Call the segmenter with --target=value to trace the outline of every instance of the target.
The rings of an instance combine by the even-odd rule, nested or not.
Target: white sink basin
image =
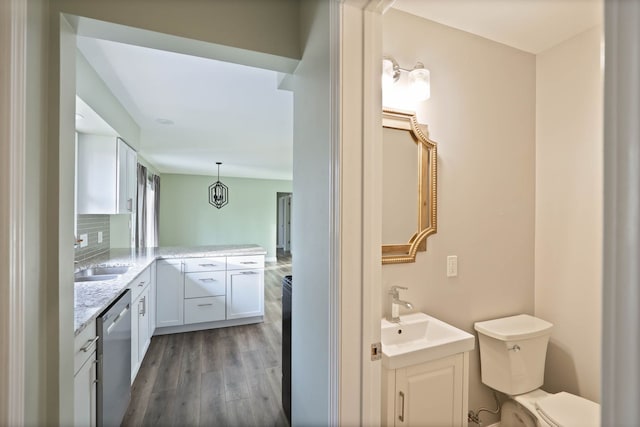
[[[396,369],[427,362],[471,350],[475,347],[475,336],[423,313],[414,313],[400,316],[400,323],[393,323],[385,319],[381,320],[382,360],[383,366],[388,369]]]

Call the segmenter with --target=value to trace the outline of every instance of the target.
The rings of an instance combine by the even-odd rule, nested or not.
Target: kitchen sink
[[[455,354],[472,350],[475,344],[474,336],[451,325],[423,313],[408,314],[400,317],[400,322],[394,323],[382,318],[381,325],[381,336],[383,356],[383,365],[388,369],[395,369],[426,362],[445,357]]]
[[[83,270],[79,272],[75,273],[75,282],[100,281],[107,281],[115,279],[128,271],[130,267],[126,266],[105,266],[101,267],[94,267]]]

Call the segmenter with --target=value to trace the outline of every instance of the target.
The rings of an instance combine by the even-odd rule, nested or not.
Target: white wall
[[[482,38],[392,9],[383,16],[383,53],[394,56],[402,67],[411,67],[419,60],[431,71],[431,99],[419,104],[397,97],[393,99],[385,94],[383,99],[397,108],[416,109],[419,121],[429,126],[430,138],[438,143],[438,232],[427,240],[427,252],[419,252],[415,263],[382,266],[382,300],[385,313],[391,311],[387,289],[394,284],[410,287],[400,295],[416,308],[474,334],[473,322],[521,313],[534,313],[535,80],[535,56]],[[469,409],[494,406],[491,390],[480,382],[479,351],[471,352],[470,371]],[[448,255],[458,255],[459,275],[455,278],[446,278],[446,259]],[[483,421],[489,425],[492,417],[483,414]]]
[[[292,295],[292,425],[329,425],[329,345],[330,257],[330,201],[331,152],[330,148],[331,134],[330,95],[329,2],[321,0],[301,2],[301,38],[304,54],[294,76],[294,128],[293,165],[292,236],[293,277],[295,290]]]
[[[140,129],[138,125],[119,101],[112,93],[104,82],[82,54],[78,49],[76,52],[76,94],[116,131],[118,135],[126,141],[130,146],[136,150],[140,150]]]
[[[535,315],[553,323],[554,327],[548,351],[544,389],[553,392],[564,390],[600,402],[602,237],[603,189],[603,72],[601,62],[602,28],[594,28],[537,55],[536,64],[536,204],[535,245]]]

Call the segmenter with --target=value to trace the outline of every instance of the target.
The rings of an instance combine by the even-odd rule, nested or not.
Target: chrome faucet
[[[396,323],[400,323],[399,310],[399,306],[402,306],[408,309],[412,309],[413,305],[411,303],[399,299],[399,290],[407,290],[407,287],[393,285],[389,291],[389,295],[391,295],[391,316],[390,321]]]

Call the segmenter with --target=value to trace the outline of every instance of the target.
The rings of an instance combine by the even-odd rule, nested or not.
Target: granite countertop
[[[98,266],[130,266],[129,270],[118,278],[110,281],[78,282],[74,283],[74,321],[75,335],[77,335],[109,305],[118,298],[135,278],[157,259],[223,256],[254,255],[265,255],[266,251],[258,245],[219,245],[215,246],[181,247],[159,247],[144,249],[113,249],[106,253],[79,263],[76,267],[76,272]]]

